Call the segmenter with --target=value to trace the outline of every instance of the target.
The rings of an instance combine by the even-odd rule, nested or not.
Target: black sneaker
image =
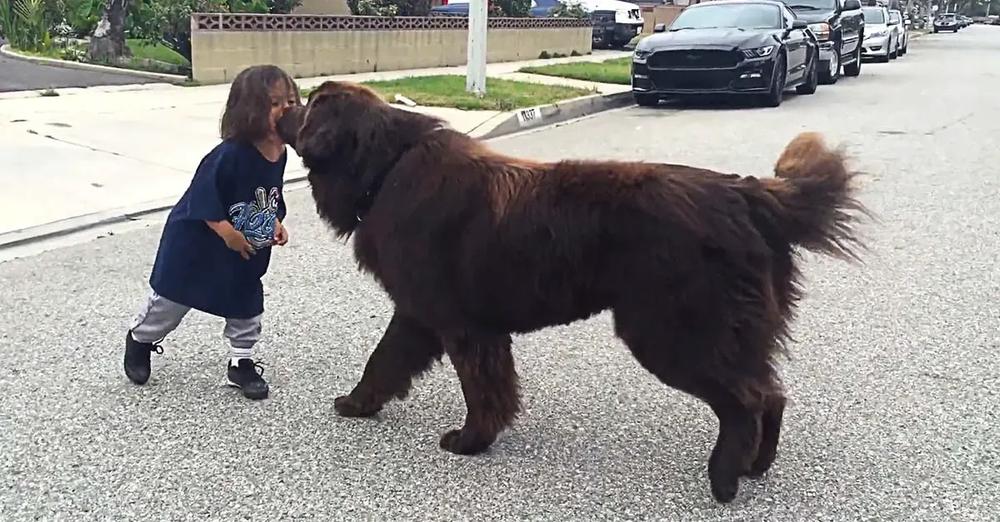
[[[133,382],[140,385],[144,384],[148,381],[151,372],[150,365],[151,352],[155,352],[159,354],[164,353],[161,346],[149,343],[142,343],[135,340],[132,336],[131,330],[129,330],[126,335],[124,361],[124,370],[129,379]]]
[[[268,397],[269,387],[262,377],[264,369],[259,363],[255,363],[252,359],[243,358],[238,361],[238,366],[233,366],[231,360],[228,364],[227,372],[228,384],[241,389],[244,396],[250,399],[258,400]]]

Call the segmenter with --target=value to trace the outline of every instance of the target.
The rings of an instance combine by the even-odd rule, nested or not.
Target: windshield
[[[837,5],[836,0],[785,0],[786,5],[793,10],[817,10],[832,11],[836,9]]]
[[[863,9],[864,20],[866,24],[885,24],[886,22],[882,9]]]
[[[686,29],[723,28],[756,29],[764,28],[773,29],[782,27],[782,20],[779,10],[776,6],[763,4],[720,4],[714,5],[698,4],[698,7],[685,9],[674,21],[670,26],[671,31]]]

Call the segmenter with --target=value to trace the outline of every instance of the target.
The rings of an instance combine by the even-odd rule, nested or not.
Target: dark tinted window
[[[709,28],[740,28],[744,29],[765,28],[783,28],[780,10],[775,5],[759,4],[697,4],[699,6],[685,9],[674,21],[671,25],[670,30]]]
[[[836,9],[838,5],[837,0],[785,0],[786,5],[787,5],[794,10],[799,10],[803,11],[816,10],[831,11]]]

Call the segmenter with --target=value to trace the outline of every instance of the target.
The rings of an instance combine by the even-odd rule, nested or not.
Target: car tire
[[[767,94],[763,96],[763,104],[767,107],[779,107],[783,101],[783,97],[786,81],[787,68],[784,54],[779,54],[774,67],[775,72],[772,73],[770,90]]]
[[[841,67],[840,58],[841,48],[838,43],[834,48],[831,63],[820,73],[820,83],[826,85],[831,85],[836,83],[839,78]]]
[[[860,43],[857,49],[855,58],[852,63],[843,66],[843,72],[845,76],[856,77],[860,75],[862,63],[862,49]]]
[[[634,93],[633,95],[635,103],[639,106],[646,107],[653,107],[658,105],[660,100],[658,96],[649,94],[639,93]]]
[[[807,75],[806,83],[798,85],[796,88],[796,92],[801,95],[810,95],[815,93],[817,89],[819,78],[818,65],[819,61],[817,56],[814,56]]]

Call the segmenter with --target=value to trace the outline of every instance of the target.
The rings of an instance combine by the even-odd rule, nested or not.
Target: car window
[[[685,9],[671,24],[670,31],[676,31],[686,29],[725,28],[756,29],[764,28],[771,29],[783,28],[780,11],[773,5],[752,3],[742,4],[718,4],[704,3]]]
[[[783,6],[781,10],[784,18],[785,27],[790,28],[792,24],[796,17],[794,13],[788,8]]]
[[[870,24],[885,24],[886,22],[883,10],[879,8],[863,8],[863,14],[865,23]]]

